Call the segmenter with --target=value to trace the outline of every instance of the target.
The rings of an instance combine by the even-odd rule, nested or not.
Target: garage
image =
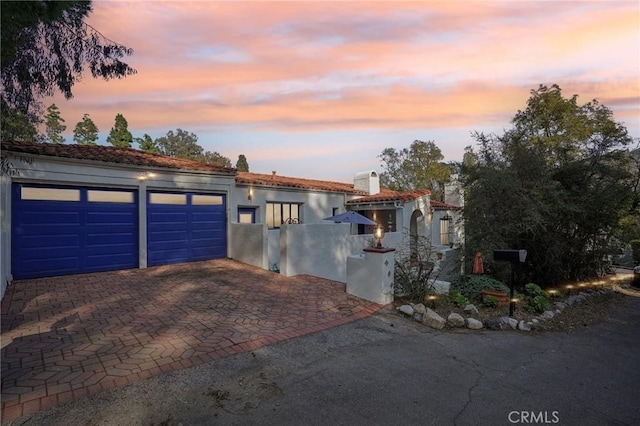
[[[12,215],[11,220],[12,272],[15,279],[22,279],[113,270],[138,268],[138,205],[137,192],[132,189],[125,189],[61,186],[12,183]]]
[[[149,266],[223,258],[227,256],[226,217],[226,196],[222,194],[183,192],[147,191],[147,262]]]

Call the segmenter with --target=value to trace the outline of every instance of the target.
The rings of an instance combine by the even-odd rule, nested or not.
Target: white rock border
[[[529,321],[520,320],[506,316],[492,319],[498,325],[500,330],[508,329],[528,332],[535,328],[537,324],[553,318],[557,315],[561,314],[563,310],[592,296],[612,294],[616,292],[615,288],[603,288],[598,290],[587,290],[568,297],[561,302],[552,302],[555,309],[546,311]],[[397,311],[435,329],[442,329],[445,321],[456,328],[465,326],[469,329],[475,330],[487,328],[496,329],[495,327],[489,327],[482,322],[472,317],[465,318],[457,315],[464,319],[464,324],[454,321],[455,325],[448,319],[452,318],[453,311],[449,314],[446,320],[430,309],[425,307],[421,302],[420,304],[406,304],[398,307]],[[439,319],[436,326],[425,320],[424,316],[427,312],[432,316],[434,313]],[[478,312],[474,305],[466,305],[465,312],[469,313]]]

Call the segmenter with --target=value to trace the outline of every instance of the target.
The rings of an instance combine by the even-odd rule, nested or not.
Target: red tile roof
[[[434,209],[442,209],[446,210],[457,209],[461,209],[459,208],[461,207],[450,204],[442,202],[435,200],[430,200],[431,207]]]
[[[28,154],[105,162],[112,163],[173,169],[217,172],[235,174],[235,169],[202,163],[197,161],[177,158],[159,154],[150,153],[130,148],[123,148],[111,146],[91,145],[76,145],[41,143],[9,141],[1,141],[1,149],[20,154]]]
[[[315,190],[335,192],[342,192],[357,195],[365,195],[366,193],[362,191],[354,189],[353,183],[347,183],[319,180],[307,179],[268,174],[263,174],[248,172],[238,172],[236,176],[236,183],[244,184],[259,185]]]
[[[380,202],[392,202],[397,201],[406,202],[431,194],[430,190],[412,191],[395,191],[382,188],[380,193],[359,198],[348,201],[347,204],[379,203]]]

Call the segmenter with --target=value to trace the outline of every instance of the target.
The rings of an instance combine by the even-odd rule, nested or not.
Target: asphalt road
[[[627,297],[608,321],[568,333],[541,333],[473,331],[439,332],[386,312],[346,325],[199,366],[148,379],[123,388],[115,389],[61,406],[11,423],[17,425],[399,425],[494,425],[527,424],[596,425],[640,425],[640,298]]]

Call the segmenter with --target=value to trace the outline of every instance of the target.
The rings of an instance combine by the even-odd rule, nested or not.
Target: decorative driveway
[[[353,321],[376,312],[381,306],[346,294],[344,284],[309,276],[288,277],[230,260],[216,260],[141,269],[18,281],[9,287],[2,303],[1,361],[2,418],[3,422],[113,387],[125,385],[158,374],[188,367]]]

